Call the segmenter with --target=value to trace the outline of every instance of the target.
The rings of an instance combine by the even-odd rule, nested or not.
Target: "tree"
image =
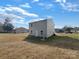
[[[8,18],[6,18],[4,24],[3,23],[3,28],[4,32],[11,32],[13,30],[14,26],[10,23],[10,19]]]
[[[64,32],[68,33],[72,33],[72,29],[74,29],[72,27],[64,26],[63,29]]]
[[[0,32],[3,32],[3,25],[0,21]]]

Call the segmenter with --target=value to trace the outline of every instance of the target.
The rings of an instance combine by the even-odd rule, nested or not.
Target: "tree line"
[[[62,33],[60,32],[64,33],[62,32],[67,33],[78,33],[79,29],[79,27],[75,27],[67,26],[62,27],[64,28],[59,29],[55,29],[56,32],[59,32]]]

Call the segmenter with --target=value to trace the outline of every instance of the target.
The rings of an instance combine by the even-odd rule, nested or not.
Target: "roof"
[[[22,27],[18,28],[15,28],[15,30],[28,30],[26,28]]]
[[[31,23],[36,23],[46,21],[48,20],[46,19],[37,21],[29,22]]]
[[[38,21],[29,22],[32,23],[36,23],[45,21],[52,20],[52,18],[45,18],[47,19],[43,19]]]

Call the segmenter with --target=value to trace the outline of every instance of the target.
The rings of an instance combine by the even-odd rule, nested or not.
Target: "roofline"
[[[43,20],[42,20],[31,22],[28,24],[32,23],[36,23],[44,21],[47,21],[49,19],[45,19]]]

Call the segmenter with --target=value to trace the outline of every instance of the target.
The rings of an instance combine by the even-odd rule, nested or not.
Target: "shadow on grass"
[[[44,45],[54,46],[62,48],[70,49],[75,50],[79,50],[79,40],[77,39],[72,38],[67,36],[52,36],[48,38],[43,41],[40,39],[43,39],[39,37],[29,36],[25,38],[24,41],[26,41],[37,44]]]

